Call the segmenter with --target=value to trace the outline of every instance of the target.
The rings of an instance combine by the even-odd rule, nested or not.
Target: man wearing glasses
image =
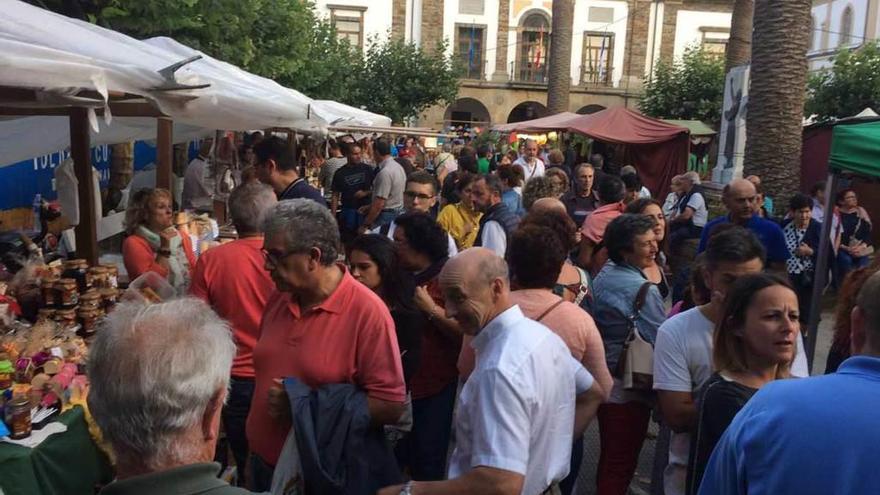
[[[417,212],[432,216],[437,200],[438,186],[435,178],[427,172],[417,171],[410,175],[406,183],[404,193],[404,213]],[[372,233],[384,235],[393,240],[395,231],[397,226],[395,221],[383,226],[373,229]],[[449,257],[455,256],[458,252],[454,239],[447,233],[449,244]]]
[[[786,273],[786,262],[790,256],[782,229],[776,223],[762,218],[756,213],[760,205],[758,201],[759,196],[753,183],[744,179],[740,179],[730,182],[723,190],[722,200],[729,214],[709,221],[703,230],[698,249],[698,253],[703,252],[714,229],[720,225],[730,223],[742,226],[752,231],[758,238],[764,246],[767,252],[768,269]]]
[[[374,427],[396,423],[404,411],[405,387],[394,323],[386,306],[377,295],[354,279],[343,265],[337,262],[340,239],[337,225],[328,208],[306,198],[278,202],[263,222],[265,266],[277,289],[267,301],[260,328],[261,334],[253,352],[255,389],[247,426],[248,443],[251,450],[250,479],[255,491],[268,491],[283,444],[291,426],[290,405],[280,382],[283,377],[294,377],[313,388],[328,384],[355,384],[366,393],[369,413]]]

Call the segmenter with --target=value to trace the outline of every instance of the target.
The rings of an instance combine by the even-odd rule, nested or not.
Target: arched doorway
[[[547,66],[550,44],[550,19],[541,10],[534,10],[523,15],[519,28],[520,32],[518,38],[516,67],[514,73],[517,81],[523,82],[542,83],[547,83]]]
[[[586,115],[596,113],[607,108],[603,106],[595,104],[591,104],[582,107],[578,109],[576,113],[582,115]]]
[[[538,102],[528,101],[519,104],[512,109],[508,117],[507,123],[515,123],[545,117],[548,113],[546,106]]]
[[[444,116],[444,127],[454,126],[474,126],[482,127],[487,126],[491,123],[491,119],[489,111],[486,106],[476,99],[467,97],[458,99],[446,109]]]

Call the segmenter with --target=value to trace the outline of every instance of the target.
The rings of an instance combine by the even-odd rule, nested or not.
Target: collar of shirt
[[[220,465],[216,463],[197,463],[157,472],[136,476],[113,482],[101,491],[101,495],[114,495],[118,494],[135,495],[146,495],[158,493],[193,494],[199,494],[229,485],[216,477],[220,470]]]
[[[397,163],[393,157],[388,157],[388,158],[379,163],[378,168],[379,170],[383,169],[390,163]]]
[[[471,345],[476,351],[480,351],[486,348],[489,343],[497,337],[507,328],[519,321],[525,319],[525,317],[518,305],[513,305],[490,321],[472,340]]]
[[[309,313],[315,313],[321,311],[332,313],[342,313],[345,309],[345,295],[355,282],[353,278],[348,271],[344,264],[336,262],[336,266],[342,270],[343,274],[341,281],[331,294],[323,301],[309,310]],[[288,308],[291,313],[297,320],[304,316],[298,303],[288,293]]]
[[[291,190],[300,182],[304,180],[301,176],[287,186],[278,196],[280,198],[284,197],[287,193]]]
[[[876,357],[861,355],[856,355],[845,360],[840,366],[838,370],[838,374],[846,374],[866,376],[876,379],[880,376],[880,358]]]

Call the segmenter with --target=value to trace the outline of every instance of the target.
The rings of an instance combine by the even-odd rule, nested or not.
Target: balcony
[[[580,67],[581,75],[580,85],[588,88],[613,87],[613,82],[612,78],[614,70],[611,66],[606,69],[598,70],[592,66],[582,66]]]
[[[547,68],[545,64],[537,64],[530,62],[519,61],[509,63],[510,67],[509,74],[511,82],[524,83],[539,84],[543,85],[547,84]]]

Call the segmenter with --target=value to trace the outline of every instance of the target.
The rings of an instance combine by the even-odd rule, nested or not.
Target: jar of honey
[[[79,296],[79,303],[80,309],[86,308],[95,309],[99,308],[102,304],[102,297],[99,291],[94,289],[88,291],[84,293]]]
[[[118,301],[119,294],[119,290],[115,288],[105,288],[100,291],[103,306],[105,313],[109,313],[115,306]]]
[[[71,308],[77,305],[79,301],[79,296],[78,285],[76,279],[70,278],[63,278],[56,282],[55,284],[57,300],[56,298],[58,306],[67,309]]]
[[[118,267],[114,264],[103,264],[99,266],[106,269],[107,283],[108,288],[118,289]]]
[[[64,263],[64,271],[62,275],[64,279],[70,278],[75,280],[80,291],[83,292],[90,288],[87,278],[88,264],[85,259],[72,259],[74,260],[69,260]]]
[[[96,289],[99,289],[108,287],[108,277],[107,268],[100,266],[96,266],[88,269],[86,277],[87,277],[87,285]]]
[[[77,313],[77,319],[80,325],[80,331],[77,333],[83,337],[89,337],[95,334],[99,320],[103,314],[102,310],[95,307],[80,307]]]
[[[41,280],[41,293],[44,307],[48,308],[52,308],[58,305],[58,297],[56,285],[60,278],[53,274],[49,274]]]
[[[77,315],[76,308],[58,310],[55,315],[55,321],[59,323],[63,327],[68,328],[76,326],[77,322]]]
[[[9,437],[14,440],[19,440],[29,437],[31,433],[31,405],[28,397],[15,397],[5,405],[5,422],[10,431]]]

